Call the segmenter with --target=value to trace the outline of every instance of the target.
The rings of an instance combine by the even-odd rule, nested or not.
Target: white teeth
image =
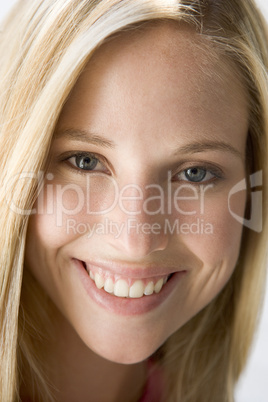
[[[105,282],[103,277],[98,273],[96,273],[95,276],[95,283],[98,289],[101,289],[104,285]]]
[[[135,282],[134,283],[130,288],[129,293],[129,297],[132,298],[139,298],[143,296],[144,292],[144,285],[142,281],[140,280],[139,280]]]
[[[117,281],[114,286],[114,295],[120,297],[128,297],[129,289],[129,287],[126,281],[121,279]]]
[[[163,286],[163,278],[159,280],[158,281],[155,285],[155,293],[159,293]]]
[[[144,296],[148,296],[154,293],[159,293],[168,280],[168,275],[164,278],[159,279],[154,285],[153,281],[148,282],[146,286],[143,280],[136,280],[130,287],[127,280],[120,279],[115,282],[111,276],[106,278],[98,272],[94,273],[89,271],[90,278],[94,281],[97,288],[100,289],[104,288],[105,291],[118,297],[140,298]]]
[[[109,293],[113,293],[114,289],[114,283],[112,279],[111,278],[107,278],[105,281],[104,288],[105,291]]]
[[[153,294],[154,290],[154,285],[152,281],[148,283],[145,288],[144,293],[145,295],[149,295]]]

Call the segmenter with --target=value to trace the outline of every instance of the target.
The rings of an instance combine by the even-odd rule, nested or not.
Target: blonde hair
[[[219,52],[235,63],[249,94],[250,114],[248,146],[251,167],[249,174],[262,169],[264,212],[267,208],[268,86],[267,81],[268,53],[268,43],[265,23],[252,0],[31,0],[21,0],[16,5],[4,25],[0,35],[1,73],[0,96],[0,147],[2,151],[1,163],[0,224],[1,229],[0,308],[0,393],[2,402],[11,402],[18,400],[23,370],[27,370],[36,400],[53,401],[52,388],[46,381],[41,352],[38,347],[43,340],[39,322],[49,322],[45,295],[27,274],[23,277],[24,254],[29,212],[22,214],[17,211],[30,211],[38,193],[36,178],[39,172],[45,169],[52,136],[63,105],[84,67],[95,50],[109,37],[115,33],[151,20],[172,20],[189,24]],[[223,290],[211,303],[168,339],[156,354],[167,378],[166,401],[198,402],[201,398],[207,402],[233,402],[234,386],[245,365],[256,327],[264,290],[267,221],[264,215],[262,234],[244,228],[240,256],[234,274]],[[24,176],[28,180],[18,180]]]

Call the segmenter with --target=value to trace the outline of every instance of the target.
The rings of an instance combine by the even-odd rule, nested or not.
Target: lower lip
[[[119,315],[127,316],[140,315],[153,310],[165,302],[170,295],[172,294],[178,283],[185,275],[186,271],[175,272],[167,283],[166,283],[158,294],[155,293],[149,296],[144,296],[140,298],[126,298],[118,297],[108,293],[103,289],[98,289],[95,284],[86,271],[81,261],[73,259],[75,265],[78,270],[79,275],[83,285],[87,293],[98,305],[112,313]]]

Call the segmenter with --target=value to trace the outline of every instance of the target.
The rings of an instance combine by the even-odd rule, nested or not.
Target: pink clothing
[[[164,383],[164,381],[163,374],[160,368],[156,366],[156,365],[152,360],[148,360],[148,377],[146,385],[144,391],[143,395],[139,401],[140,402],[159,402],[163,401]]]

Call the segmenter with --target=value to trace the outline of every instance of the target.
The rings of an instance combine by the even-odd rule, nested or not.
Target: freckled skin
[[[208,56],[208,45],[188,28],[177,27],[171,23],[159,25],[135,34],[125,34],[103,46],[97,51],[78,81],[62,112],[57,130],[73,127],[97,133],[115,142],[115,148],[102,148],[63,138],[56,139],[52,145],[50,171],[55,176],[50,185],[77,183],[86,199],[86,177],[59,160],[56,156],[68,151],[87,151],[102,155],[110,163],[107,168],[120,189],[129,184],[135,184],[145,191],[145,187],[153,183],[165,188],[168,171],[215,163],[223,172],[223,178],[212,181],[213,187],[204,194],[204,209],[200,211],[200,200],[180,201],[181,210],[196,214],[183,214],[173,210],[171,214],[148,215],[144,213],[134,216],[141,223],[163,223],[165,219],[190,224],[202,219],[213,226],[213,234],[181,234],[161,233],[157,235],[129,233],[124,231],[118,239],[109,234],[87,238],[84,234],[66,233],[67,219],[72,218],[78,223],[92,224],[103,222],[105,218],[121,223],[132,217],[117,206],[105,215],[88,215],[85,207],[79,214],[69,215],[62,213],[62,226],[56,227],[56,214],[31,216],[27,239],[26,264],[60,311],[63,330],[75,334],[70,336],[78,351],[86,346],[100,356],[117,363],[137,363],[147,358],[171,335],[212,300],[224,286],[232,274],[239,254],[242,226],[229,214],[227,201],[230,189],[246,176],[244,160],[227,152],[208,150],[200,153],[174,154],[174,150],[192,142],[214,140],[225,141],[244,155],[247,131],[248,112],[245,93],[233,69],[212,53]],[[188,270],[186,277],[178,283],[176,292],[157,308],[145,314],[127,317],[109,313],[92,301],[85,292],[68,256],[80,254],[81,261],[87,257],[141,264],[150,263],[163,266],[167,263],[184,264]],[[113,183],[104,175],[91,178],[91,207],[95,210],[104,210],[113,198]],[[242,191],[234,200],[233,207],[241,217],[244,213],[246,195]],[[66,191],[63,198],[65,210],[74,208],[77,202],[71,192]],[[45,186],[44,195],[61,212],[61,201],[56,191],[49,197]],[[141,200],[123,202],[130,210],[139,210],[142,206]],[[172,182],[173,195],[182,182]],[[80,362],[87,358],[78,353]]]

